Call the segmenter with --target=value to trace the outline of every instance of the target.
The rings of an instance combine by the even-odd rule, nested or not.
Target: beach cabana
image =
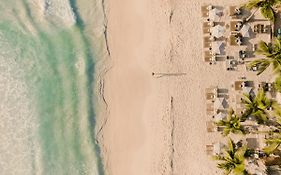
[[[213,154],[216,155],[220,155],[221,154],[224,147],[224,143],[223,145],[220,141],[219,143],[215,143],[213,146]]]
[[[212,53],[215,54],[220,54],[218,55],[222,54],[224,48],[223,43],[222,41],[214,41],[216,42],[212,42]]]
[[[221,112],[217,114],[214,116],[214,121],[217,122],[225,119],[227,115],[224,113]]]
[[[209,13],[209,17],[210,21],[218,21],[220,18],[222,11],[216,8],[214,8],[210,10]]]
[[[251,29],[250,25],[246,24],[244,24],[241,29],[240,32],[243,37],[250,37],[250,29]]]
[[[216,99],[214,103],[214,108],[217,109],[225,109],[227,106],[227,102],[225,98],[216,98]]]
[[[225,28],[224,27],[220,25],[217,25],[213,27],[210,29],[210,31],[212,35],[213,36],[217,38],[219,38],[223,36],[225,32]]]
[[[254,95],[255,95],[252,87],[243,87],[242,90],[244,94],[248,94],[253,96]]]

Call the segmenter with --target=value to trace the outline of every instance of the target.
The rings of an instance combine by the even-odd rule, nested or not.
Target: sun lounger
[[[209,157],[210,156],[214,155],[213,151],[214,147],[213,149],[213,144],[209,144],[211,145],[206,145],[206,153]]]
[[[208,10],[209,5],[206,5],[201,7],[201,11],[202,17],[206,18],[207,17],[209,16],[209,8]]]
[[[211,133],[209,132],[222,132],[224,128],[225,127],[220,127],[216,126],[216,124],[212,121],[208,121],[206,122],[206,126],[207,132]]]
[[[233,32],[238,32],[242,26],[242,22],[240,21],[231,21],[230,24],[230,30]]]
[[[207,111],[206,109],[207,115],[214,115],[214,109],[213,104],[207,104]]]
[[[210,51],[205,51],[204,54],[204,60],[205,62],[209,62],[216,61],[216,59],[212,54]]]
[[[250,87],[254,88],[254,82],[252,81],[235,81],[234,86],[236,91],[237,90],[243,90],[243,87]]]
[[[214,93],[206,93],[206,99],[209,100],[214,100],[216,97]]]
[[[256,24],[258,25],[254,25],[254,32],[256,33],[260,33],[260,24]]]
[[[216,124],[215,126],[214,122],[210,121],[207,121],[206,124],[207,132],[215,132],[216,130]]]
[[[234,86],[236,91],[237,90],[239,90],[237,91],[242,90],[243,86],[242,83],[244,83],[244,81],[235,81]]]
[[[212,109],[207,109],[206,113],[208,115],[206,116],[210,116],[214,115],[214,110]]]
[[[219,155],[223,153],[224,145],[221,143],[214,143],[212,144],[207,144],[206,147],[206,151],[207,155]]]
[[[262,24],[260,26],[260,33],[263,33],[264,29],[265,26]]]
[[[257,24],[255,25],[254,26],[254,32],[257,33],[269,33],[271,27],[269,26],[271,25],[266,25],[266,26],[263,24]]]
[[[248,87],[252,87],[254,90],[254,81],[245,81],[245,86]]]
[[[229,99],[229,95],[227,94],[221,94],[219,93],[217,97],[220,98],[225,98],[226,100]]]
[[[229,42],[230,46],[238,46],[237,41],[236,43],[236,39],[232,34],[229,39]]]
[[[204,42],[204,46],[202,47],[207,48],[211,48],[212,46],[211,42]]]
[[[205,92],[208,93],[213,93],[217,95],[218,89],[218,88],[214,86],[215,87],[212,87],[206,88]]]
[[[203,27],[203,34],[210,34],[208,35],[212,34],[210,32],[210,28],[209,27],[205,27],[204,29]]]
[[[210,27],[210,22],[203,22],[203,28],[210,28],[211,26]]]
[[[211,37],[209,36],[205,36],[204,38],[204,42],[212,42]]]
[[[237,32],[238,31],[235,25],[238,23],[235,21],[231,21],[230,24],[230,31],[232,31],[233,33],[233,31]]]
[[[214,106],[213,103],[208,103],[207,106],[207,110],[214,110]]]
[[[242,12],[240,8],[236,6],[230,6],[229,9],[229,15],[230,15],[232,19],[237,19],[241,17],[242,16]],[[240,15],[239,13],[240,11]]]
[[[212,55],[211,51],[205,51],[204,54],[205,57],[212,57]]]
[[[212,57],[208,56],[205,56],[204,59],[205,62],[210,62],[208,63],[212,62]]]
[[[261,33],[270,33],[271,29],[271,26],[270,25],[266,25],[266,27],[265,25],[263,29],[261,29]]]
[[[225,95],[229,93],[229,90],[226,88],[218,88],[217,90],[218,94],[225,94]]]

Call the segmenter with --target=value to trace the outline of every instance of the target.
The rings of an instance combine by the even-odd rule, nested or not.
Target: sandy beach
[[[106,2],[106,12],[108,19],[108,43],[111,54],[109,58],[112,66],[105,76],[105,98],[108,105],[107,114],[107,121],[102,130],[100,138],[106,173],[112,175],[155,175],[176,174],[181,175],[185,174],[192,175],[215,175],[220,174],[214,163],[206,154],[205,145],[219,139],[220,135],[207,133],[206,128],[206,106],[204,92],[207,87],[216,86],[231,88],[231,84],[239,77],[244,76],[246,71],[232,72],[226,72],[224,63],[214,66],[204,63],[202,56],[203,51],[202,40],[203,36],[202,29],[201,6],[211,3],[207,0],[193,1],[178,0],[172,1],[124,0],[120,2],[110,0]],[[226,8],[231,5],[238,5],[247,1],[241,0],[232,0],[228,1],[214,0],[211,4],[219,4]],[[253,80],[271,80],[267,73],[258,77],[253,73],[247,73],[247,78]]]

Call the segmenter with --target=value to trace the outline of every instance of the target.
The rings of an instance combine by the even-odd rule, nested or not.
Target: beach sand
[[[215,66],[211,66],[203,61],[202,30],[201,5],[209,4],[208,0],[193,1],[179,0],[175,1],[145,0],[127,0],[119,1],[107,0],[106,5],[106,12],[108,19],[108,44],[111,54],[109,58],[111,67],[105,76],[104,87],[104,97],[108,106],[106,120],[99,137],[106,171],[109,175],[163,175],[167,174],[210,175],[220,174],[211,158],[206,155],[205,145],[217,141],[222,137],[218,134],[208,134],[206,130],[206,106],[204,94],[206,88],[212,86],[231,88],[231,84],[239,77],[245,76],[245,71],[233,72],[226,72],[224,63]],[[242,4],[244,0],[215,0],[211,3],[225,6]],[[270,80],[268,73],[258,77],[253,73],[247,73],[247,78],[253,80]],[[159,73],[163,73],[164,76],[158,77]],[[156,73],[153,77],[152,72]]]

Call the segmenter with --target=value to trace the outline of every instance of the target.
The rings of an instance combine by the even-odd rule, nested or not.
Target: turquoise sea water
[[[80,14],[80,9],[77,2],[73,0],[35,0],[0,0],[0,58],[1,62],[0,75],[3,79],[0,83],[6,90],[0,92],[2,98],[0,118],[4,124],[0,129],[1,134],[0,159],[0,168],[3,174],[29,174],[58,175],[103,174],[102,165],[99,154],[99,149],[95,142],[94,134],[95,120],[94,102],[95,74],[95,63],[99,56],[87,34],[87,23]]]

